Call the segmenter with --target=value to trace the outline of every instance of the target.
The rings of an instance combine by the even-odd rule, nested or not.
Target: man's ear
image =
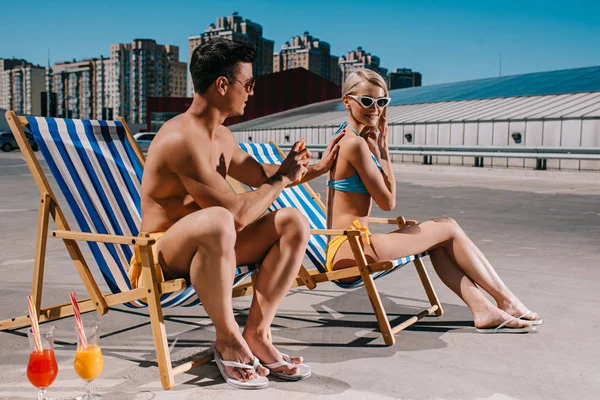
[[[217,91],[221,94],[224,95],[227,89],[227,87],[229,83],[226,77],[222,76],[221,76],[216,79],[215,83]]]

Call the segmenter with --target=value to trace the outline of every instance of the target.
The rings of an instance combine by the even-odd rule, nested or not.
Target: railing
[[[582,148],[548,147],[484,146],[429,146],[406,145],[402,146],[389,146],[390,154],[397,155],[447,156],[469,157],[489,157],[512,158],[553,159],[598,160],[600,160],[600,148]],[[311,151],[321,152],[326,149],[327,145],[305,145]],[[290,151],[291,145],[281,145],[282,150]]]
[[[528,147],[506,146],[443,146],[433,145],[429,146],[409,145],[401,146],[389,146],[390,154],[395,155],[412,155],[423,156],[423,164],[432,164],[431,156],[475,157],[475,162],[473,166],[482,167],[484,157],[495,158],[506,158],[537,159],[536,169],[546,170],[546,160],[583,160],[600,161],[600,148],[577,148],[555,147]],[[305,145],[310,150],[316,152],[321,152],[326,149],[327,145]],[[293,145],[286,144],[279,146],[285,151],[289,151]]]

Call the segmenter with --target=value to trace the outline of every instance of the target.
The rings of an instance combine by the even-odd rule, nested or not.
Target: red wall
[[[256,84],[253,95],[247,102],[244,115],[227,119],[224,125],[231,125],[279,112],[322,101],[340,98],[341,94],[341,88],[316,74],[302,68],[293,69],[256,77]],[[185,112],[191,103],[193,98],[177,97],[147,97],[147,109],[146,122],[148,129],[150,125],[150,117],[152,112]]]

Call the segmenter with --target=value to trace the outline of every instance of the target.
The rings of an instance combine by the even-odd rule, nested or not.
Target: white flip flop
[[[496,327],[486,328],[476,328],[477,332],[486,334],[505,333],[527,333],[535,330],[535,327],[531,326],[524,327],[520,328],[516,328],[506,327],[506,325],[513,321],[519,319],[512,316],[501,324]]]
[[[270,364],[263,364],[263,366],[269,369],[271,374],[276,376],[282,379],[293,381],[298,381],[310,377],[312,373],[310,366],[303,364],[293,364],[289,355],[281,353],[282,361]],[[296,374],[289,374],[281,372],[275,371],[273,369],[288,365],[293,367],[297,367],[299,372]]]
[[[523,318],[533,313],[531,311],[527,311],[527,312],[517,318],[522,320],[523,321],[531,323],[533,325],[539,325],[543,324],[543,320],[538,314],[538,319],[534,320],[529,320],[531,319]]]
[[[231,361],[226,361],[222,359],[222,355],[218,351],[214,343],[212,346],[215,361],[225,381],[229,384],[240,389],[261,389],[269,387],[269,381],[267,377],[260,377],[250,381],[243,382],[233,378],[228,375],[224,367],[230,367],[246,369],[256,369],[261,364],[256,356],[252,365]]]

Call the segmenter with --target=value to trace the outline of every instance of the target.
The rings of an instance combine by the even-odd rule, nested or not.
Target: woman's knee
[[[293,235],[300,240],[308,240],[310,233],[310,225],[308,219],[301,212],[294,208],[284,208],[277,211],[275,218],[276,229],[283,235],[284,234]]]
[[[447,216],[436,218],[432,221],[443,226],[449,232],[450,236],[454,237],[461,234],[464,234],[464,232],[456,220]]]

